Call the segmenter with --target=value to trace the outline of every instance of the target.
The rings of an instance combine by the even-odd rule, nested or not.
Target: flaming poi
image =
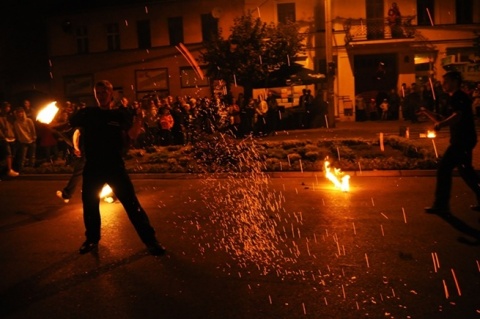
[[[36,118],[36,120],[40,122],[45,124],[49,124],[52,122],[56,115],[59,109],[56,105],[56,101],[50,103],[42,109],[39,112]]]
[[[109,203],[113,203],[115,201],[113,191],[109,185],[107,184],[105,184],[101,191],[99,195],[100,198]]]
[[[324,165],[325,177],[331,181],[334,185],[342,191],[344,192],[348,192],[349,190],[349,182],[350,176],[347,174],[343,174],[340,169],[336,168],[331,169],[330,163],[327,158],[326,160],[325,158]]]

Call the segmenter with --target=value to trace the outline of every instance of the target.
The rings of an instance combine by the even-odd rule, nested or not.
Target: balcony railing
[[[389,23],[388,18],[372,19],[345,19],[343,26],[346,33],[345,38],[345,43],[348,44],[353,41],[379,40],[390,39],[413,38],[415,35],[415,28],[412,24],[412,21],[416,16],[406,16],[401,18],[401,22],[397,24],[393,24]]]

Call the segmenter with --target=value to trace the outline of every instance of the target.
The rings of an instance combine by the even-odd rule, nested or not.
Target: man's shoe
[[[478,205],[472,205],[471,204],[470,209],[475,211],[480,212],[480,204],[476,204]]]
[[[12,169],[8,171],[7,175],[10,177],[15,177],[19,176],[19,173],[15,171]]]
[[[59,190],[56,192],[56,196],[63,200],[65,202],[63,203],[68,203],[69,201],[69,199],[64,197],[63,194],[63,192]]]
[[[430,207],[425,207],[425,212],[429,214],[444,215],[450,215],[451,213],[450,209],[447,207],[437,207],[434,206]]]
[[[79,250],[80,254],[85,254],[94,250],[97,249],[98,245],[98,243],[89,241],[87,239],[82,245]]]
[[[149,253],[154,256],[161,256],[165,254],[167,250],[158,243],[154,243],[152,244],[148,244],[147,247]]]

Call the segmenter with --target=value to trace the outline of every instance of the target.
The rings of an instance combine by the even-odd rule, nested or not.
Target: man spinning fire
[[[472,165],[472,152],[477,142],[477,138],[472,108],[472,102],[468,95],[461,90],[462,78],[461,73],[456,71],[450,71],[443,76],[443,86],[445,90],[449,95],[448,102],[449,115],[444,117],[423,108],[419,113],[426,115],[434,122],[434,128],[437,131],[446,126],[450,127],[450,144],[444,154],[439,164],[437,171],[437,178],[434,202],[432,206],[424,209],[428,213],[446,215],[450,214],[450,199],[452,184],[452,172],[455,167],[458,169],[459,174],[476,196],[476,204],[469,207],[473,210],[480,211],[480,180]]]
[[[69,121],[71,126],[83,128],[85,165],[83,175],[82,198],[86,240],[79,249],[81,255],[97,249],[100,238],[101,220],[99,207],[100,203],[99,194],[105,184],[109,185],[127,212],[129,218],[142,241],[147,247],[150,254],[158,256],[164,254],[165,250],[157,241],[154,230],[150,223],[145,211],[141,206],[135,193],[133,185],[126,171],[122,156],[126,137],[134,138],[140,127],[142,120],[139,116],[133,121],[132,116],[127,110],[113,108],[113,86],[109,81],[103,80],[96,83],[94,89],[94,94],[99,107],[90,107],[79,110]]]

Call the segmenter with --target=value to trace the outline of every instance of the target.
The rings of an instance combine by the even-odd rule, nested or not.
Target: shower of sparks
[[[264,162],[253,139],[249,138],[237,143],[230,134],[217,134],[212,137],[200,140],[193,147],[199,161],[205,172],[201,193],[206,207],[210,214],[209,219],[212,224],[219,226],[218,231],[213,234],[216,249],[227,252],[240,264],[254,264],[259,266],[267,273],[278,269],[287,263],[294,261],[300,254],[299,248],[293,241],[287,241],[287,237],[296,238],[301,238],[300,226],[303,216],[294,214],[295,218],[289,221],[282,217],[284,197],[281,192],[270,189],[270,178],[263,172]],[[280,229],[285,229],[285,221],[292,232],[288,235]]]

